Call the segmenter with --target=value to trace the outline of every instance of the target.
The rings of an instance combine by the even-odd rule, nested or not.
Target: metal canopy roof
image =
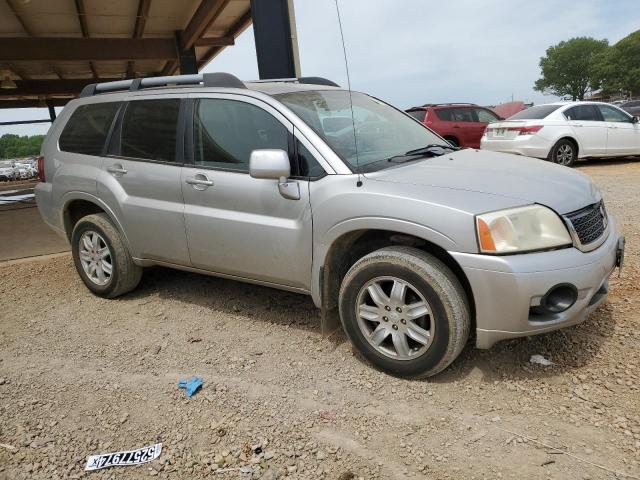
[[[200,69],[227,46],[234,44],[234,39],[251,24],[250,0],[0,0],[0,80],[12,79],[17,88],[0,89],[0,108],[28,107],[65,104],[69,99],[77,96],[85,85],[90,83],[156,75],[171,75],[178,72],[181,56],[194,57],[196,66]]]

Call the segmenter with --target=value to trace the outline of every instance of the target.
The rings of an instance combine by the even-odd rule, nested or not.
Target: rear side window
[[[425,111],[423,110],[414,110],[406,112],[408,113],[408,114],[417,120],[421,122],[423,122],[425,117]]]
[[[256,149],[280,149],[288,152],[288,131],[285,126],[268,112],[252,104],[233,100],[215,99],[199,99],[196,104],[194,118],[194,163],[197,165],[237,170],[245,172],[249,172],[249,158],[252,151]]]
[[[476,113],[474,109],[470,108],[457,108],[451,109],[452,115],[452,121],[459,122],[478,122],[478,118]]]
[[[131,101],[127,106],[122,123],[121,134],[121,155],[126,157],[157,161],[176,162],[176,142],[180,103],[180,99],[163,99],[161,100],[147,100]]]
[[[565,117],[569,120],[584,121],[601,121],[600,115],[596,109],[593,105],[579,105],[569,109],[564,112]]]
[[[60,150],[68,152],[90,155],[101,155],[111,125],[120,103],[96,103],[98,104],[82,105],[76,109],[62,131],[59,140],[59,146]]]
[[[455,121],[453,117],[453,109],[437,109],[435,110],[434,110],[438,118],[443,121]]]
[[[538,106],[531,107],[517,113],[509,118],[510,120],[527,119],[532,119],[532,120],[545,118],[563,105],[540,105]]]

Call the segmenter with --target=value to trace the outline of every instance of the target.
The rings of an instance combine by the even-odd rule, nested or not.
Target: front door
[[[281,149],[289,152],[293,127],[279,112],[259,100],[230,95],[211,96],[204,98],[195,98],[193,106],[193,123],[190,136],[192,163],[184,167],[182,174],[182,189],[185,205],[185,218],[190,258],[194,267],[228,275],[309,290],[311,272],[312,230],[308,181],[299,180],[300,198],[295,200],[285,198],[279,193],[277,180],[253,179],[249,174],[249,156],[253,149]]]
[[[100,198],[104,199],[122,223],[134,257],[158,260],[176,264],[188,265],[189,261],[183,213],[184,208],[180,179],[182,156],[182,143],[178,141],[180,98],[175,98],[130,101],[127,105],[120,123],[121,127],[114,132],[109,154],[102,163],[102,172],[98,181],[98,190]]]
[[[627,155],[640,155],[640,124],[632,122],[632,117],[626,113],[611,106],[605,105],[598,105],[598,106],[607,125],[608,134],[606,154],[614,156]]]

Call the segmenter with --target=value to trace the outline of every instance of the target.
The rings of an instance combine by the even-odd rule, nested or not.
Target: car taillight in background
[[[534,134],[541,130],[544,127],[540,125],[536,126],[532,126],[512,127],[508,128],[509,131],[515,131],[519,132],[519,135],[529,135]]]
[[[44,158],[43,156],[39,156],[38,158],[37,156],[37,163],[38,177],[39,181],[43,182],[47,181],[45,179],[45,171]]]

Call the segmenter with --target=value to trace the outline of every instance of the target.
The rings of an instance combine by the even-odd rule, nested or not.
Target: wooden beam
[[[0,97],[10,98],[34,96],[41,97],[51,95],[77,95],[87,84],[95,83],[93,79],[67,79],[65,80],[19,80],[15,82],[18,88],[12,89],[0,90]],[[121,78],[100,79],[105,82],[112,81],[121,80]]]
[[[30,76],[20,68],[16,66],[12,63],[7,62],[3,64],[6,66],[2,69],[13,71],[12,72],[23,80],[29,80]]]
[[[251,9],[248,9],[229,29],[225,35],[234,39],[239,35],[247,28],[248,28],[252,21],[251,13]],[[216,46],[209,49],[201,58],[198,63],[199,68],[203,67],[211,61],[216,55],[222,51],[224,47]]]
[[[7,0],[7,3],[9,7],[21,25],[23,29],[27,35],[32,36],[32,33],[30,29],[25,22],[23,18],[15,7],[14,2],[16,0]]]
[[[230,0],[202,0],[202,1],[183,33],[181,39],[181,49],[188,49],[195,45],[196,41],[206,33],[228,4]]]
[[[231,36],[226,36],[224,37],[206,37],[198,39],[195,44],[196,47],[231,46],[235,44],[235,39]]]
[[[0,61],[83,61],[100,60],[111,61],[134,60],[161,60],[178,58],[174,39],[168,38],[148,38],[138,39],[116,38],[46,38],[42,37],[34,38],[17,37],[9,38],[4,37],[1,42],[3,47],[0,51]]]
[[[46,100],[37,98],[33,99],[10,99],[6,100],[0,97],[0,109],[27,108],[48,108],[47,102],[52,105],[57,106],[63,106],[72,99],[72,97],[66,98],[55,98]]]
[[[137,13],[133,31],[133,38],[142,38],[144,31],[151,4],[151,0],[139,0]],[[127,65],[127,70],[126,74],[127,78],[133,78],[135,75],[134,61],[129,61]]]
[[[86,12],[84,4],[84,0],[75,0],[75,4],[78,17],[81,29],[82,35],[83,37],[88,38],[89,36],[89,32]]]
[[[52,63],[51,67],[54,72],[59,79],[62,80],[64,79],[64,75],[60,69],[54,65]]]

